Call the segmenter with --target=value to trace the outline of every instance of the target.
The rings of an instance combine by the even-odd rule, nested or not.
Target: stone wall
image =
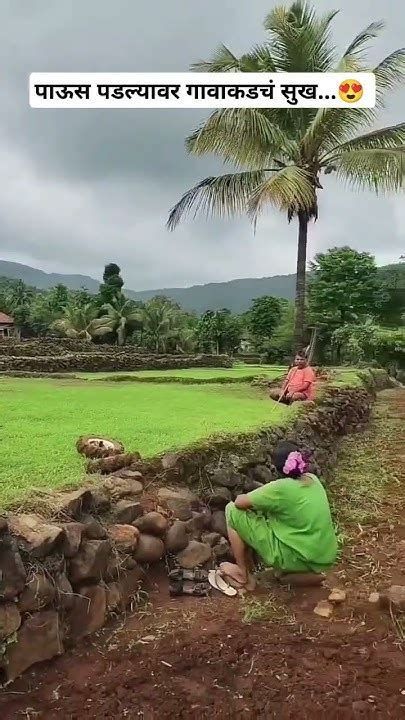
[[[95,351],[96,346],[93,345],[93,352],[42,356],[38,355],[26,356],[0,355],[0,372],[17,373],[43,373],[47,374],[81,372],[112,372],[122,370],[152,370],[175,369],[209,367],[232,367],[232,362],[227,355],[166,355],[138,354],[126,349],[103,352]]]
[[[255,434],[219,439],[199,448],[175,454],[167,454],[150,462],[143,462],[138,453],[126,454],[117,442],[111,450],[104,444],[95,454],[108,457],[89,458],[87,471],[98,480],[77,491],[53,494],[45,500],[41,495],[41,512],[12,513],[0,520],[0,665],[3,680],[13,680],[34,664],[58,655],[85,636],[101,628],[113,613],[121,612],[137,598],[140,586],[153,565],[166,556],[167,562],[187,568],[198,566],[211,567],[218,561],[231,557],[226,531],[224,507],[239,493],[249,491],[275,479],[275,470],[271,462],[271,452],[281,437],[295,441],[309,454],[312,470],[326,477],[336,458],[337,442],[342,435],[362,428],[369,420],[375,388],[372,379],[365,387],[330,389],[324,393],[320,404],[303,411],[292,425]],[[79,441],[78,448],[82,452],[85,443]]]

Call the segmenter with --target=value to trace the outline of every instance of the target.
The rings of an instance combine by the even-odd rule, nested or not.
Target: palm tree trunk
[[[294,351],[301,349],[303,343],[305,328],[306,281],[306,266],[308,220],[305,213],[301,212],[298,215],[299,224],[298,243],[297,262],[296,285],[295,310],[294,341]]]

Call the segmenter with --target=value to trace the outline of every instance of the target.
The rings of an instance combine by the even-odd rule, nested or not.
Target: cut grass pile
[[[182,448],[215,434],[245,432],[280,423],[293,411],[285,407],[269,402],[266,395],[247,385],[195,385],[78,382],[73,380],[26,379],[2,378],[0,382],[0,506],[14,504],[32,489],[39,488],[48,490],[80,482],[83,475],[83,461],[76,453],[75,442],[80,434],[105,435],[122,441],[128,450],[139,450],[145,458],[167,450]]]

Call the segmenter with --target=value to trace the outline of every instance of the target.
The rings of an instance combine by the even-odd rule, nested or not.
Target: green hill
[[[236,313],[241,313],[247,310],[254,298],[267,295],[293,300],[295,293],[295,275],[285,275],[263,278],[248,278],[219,283],[212,283],[184,288],[167,288],[136,292],[124,288],[126,294],[135,299],[145,301],[156,295],[165,295],[176,301],[186,310],[201,313],[207,310],[212,310],[225,307]],[[48,289],[61,282],[71,289],[79,289],[84,286],[89,292],[94,293],[98,291],[99,281],[88,276],[80,275],[49,274],[37,269],[22,264],[0,261],[0,277],[16,279],[22,279],[26,284],[42,289]],[[405,288],[405,263],[384,266],[379,268],[379,273],[382,279],[392,288]],[[125,268],[122,274],[125,278]]]

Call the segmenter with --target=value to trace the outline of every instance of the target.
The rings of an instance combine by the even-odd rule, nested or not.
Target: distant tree
[[[99,294],[101,303],[106,304],[112,303],[115,300],[122,294],[122,289],[124,282],[120,274],[121,272],[120,267],[114,263],[110,263],[105,266],[103,277],[103,282],[100,286]]]
[[[311,278],[309,284],[309,298],[311,317],[314,321],[329,322],[336,326],[342,325],[364,315],[375,315],[386,299],[380,282],[378,278],[375,260],[370,254],[365,252],[361,253],[348,247],[333,248],[324,253],[316,255],[315,260],[311,265]]]
[[[118,345],[123,346],[127,337],[135,327],[140,326],[141,321],[140,318],[139,307],[132,300],[128,300],[121,294],[110,302],[102,306],[102,316],[93,322],[92,329],[92,333],[94,337],[104,337],[109,335],[115,338]]]
[[[80,290],[72,291],[71,293],[70,304],[78,308],[87,306],[95,303],[95,296],[90,294],[86,288],[82,287]]]
[[[67,308],[63,317],[53,322],[52,329],[64,336],[71,338],[81,339],[91,341],[96,327],[96,320],[98,313],[98,308],[93,304],[89,304],[79,307],[73,305]]]
[[[251,307],[246,316],[247,324],[254,346],[258,350],[262,350],[264,346],[268,346],[276,328],[280,321],[283,307],[283,301],[278,298],[270,296],[262,296],[262,297],[254,299]]]
[[[136,334],[139,338],[142,345],[155,352],[189,352],[194,349],[195,341],[195,326],[196,320],[194,316],[184,312],[180,306],[167,297],[157,295],[146,303],[139,314],[142,325],[141,332]]]
[[[284,362],[285,358],[290,356],[294,333],[294,319],[295,315],[294,310],[294,304],[285,302],[283,305],[280,321],[273,333],[268,348],[265,348],[265,352],[269,361],[272,362]]]
[[[28,320],[31,306],[34,296],[34,289],[29,287],[22,280],[18,280],[12,283],[6,296],[6,306],[8,310],[12,315],[18,334],[28,331]]]
[[[231,354],[237,350],[241,342],[243,331],[243,326],[241,320],[238,316],[233,316],[229,310],[225,308],[220,310],[205,312],[201,317],[198,323],[196,331],[200,349],[206,352],[215,352],[216,354],[227,353]]]

